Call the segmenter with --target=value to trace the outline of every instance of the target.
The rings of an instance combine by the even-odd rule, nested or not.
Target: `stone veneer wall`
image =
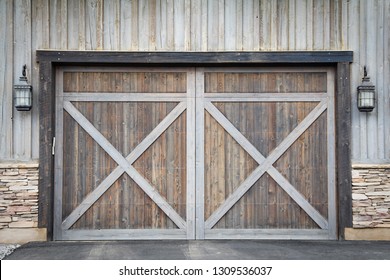
[[[377,165],[359,164],[352,165],[352,194],[353,216],[353,228],[390,228],[390,164]]]
[[[34,228],[38,227],[38,163],[32,163],[0,163],[0,231],[3,229]]]

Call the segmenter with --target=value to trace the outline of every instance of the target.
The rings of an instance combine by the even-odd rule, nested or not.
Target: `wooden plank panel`
[[[96,187],[96,189],[88,195],[72,213],[71,215],[66,218],[63,222],[63,228],[68,229],[77,219],[79,217],[99,198],[103,195],[108,188],[121,176],[124,171],[120,166],[117,166],[110,175],[103,180],[100,185]],[[181,104],[171,111],[171,113],[165,117],[165,119],[159,123],[153,131],[137,146],[133,144],[136,148],[132,150],[130,154],[125,158],[131,165],[137,160],[152,143],[156,141],[163,131],[165,131],[182,112],[185,108],[185,104]],[[134,124],[129,126],[130,129],[134,128],[135,130],[137,124],[136,120],[142,118],[136,118]],[[134,139],[131,143],[138,143],[142,138],[140,139]],[[129,112],[133,112],[132,116],[136,116],[136,109]],[[102,122],[97,119],[96,118],[97,123]],[[142,133],[140,137],[143,137]]]
[[[130,165],[126,159],[112,146],[102,134],[94,128],[86,118],[80,114],[78,110],[69,102],[64,103],[64,107],[72,116],[98,143],[129,175],[145,192],[150,198],[158,204],[161,209],[170,216],[175,223],[181,228],[185,227],[185,221],[167,204],[165,199],[161,197],[154,187],[151,186],[147,180],[138,173],[134,167]]]
[[[320,103],[282,142],[269,156],[268,158],[261,162],[262,164],[253,171],[237,189],[232,195],[228,197],[220,207],[210,216],[206,222],[206,227],[210,228],[234,205],[271,166],[277,158],[278,158],[285,152],[310,125],[312,121],[318,118],[326,108],[326,103]],[[213,105],[209,103],[206,103],[206,108],[214,117],[216,116],[224,125],[228,125],[227,121],[220,113],[218,114]],[[297,202],[301,205],[305,205],[308,201],[297,196]],[[238,132],[233,126],[230,131]]]
[[[326,73],[316,73],[298,72],[294,73],[290,72],[264,73],[224,73],[225,79],[227,81],[224,86],[234,83],[235,79],[245,84],[251,85],[248,90],[238,89],[233,86],[230,87],[230,91],[227,91],[222,88],[216,87],[213,81],[219,75],[218,72],[207,72],[206,76],[205,93],[224,94],[229,93],[242,94],[255,93],[254,88],[257,93],[300,93],[297,95],[302,95],[302,93],[326,93]],[[301,84],[306,86],[299,90],[294,87],[285,87],[284,84],[289,84],[294,85]],[[260,83],[261,87],[254,87],[253,85],[257,84]],[[317,83],[312,83],[311,80],[317,80]]]
[[[157,98],[156,94],[161,93],[171,94],[180,93],[186,93],[186,89],[184,84],[186,81],[186,74],[183,72],[170,72],[172,73],[158,72],[153,73],[147,72],[138,72],[126,74],[126,72],[114,72],[80,72],[76,74],[79,78],[81,84],[84,84],[91,80],[97,81],[88,89],[81,87],[81,88],[72,83],[65,85],[64,92],[68,93],[68,95],[72,93],[76,95],[76,93],[91,93],[93,92],[98,93],[97,98],[98,96],[110,93],[150,93],[155,95],[149,95]],[[171,82],[172,87],[167,87],[162,90],[164,91],[156,91],[155,87],[164,79],[172,81]],[[117,85],[122,84],[125,78],[130,79],[129,83],[135,86],[126,87],[126,91],[120,90]],[[75,74],[72,72],[65,72],[65,79],[69,79]]]

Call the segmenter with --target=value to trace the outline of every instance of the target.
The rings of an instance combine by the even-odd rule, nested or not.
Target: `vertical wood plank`
[[[324,26],[323,33],[324,42],[323,43],[323,49],[330,49],[331,44],[330,43],[330,11],[331,13],[330,6],[330,2],[332,2],[328,0],[324,0],[323,13],[324,22],[323,25]]]
[[[12,23],[14,20],[13,5],[13,1],[0,1],[0,32],[3,36],[3,40],[0,41],[0,64],[7,67],[0,67],[0,146],[0,159],[11,159],[13,156],[12,152],[13,142],[13,127],[12,123],[13,113],[13,102],[12,98],[13,92],[13,71],[14,73],[13,64],[13,56],[14,51],[13,46],[13,36],[14,32]],[[23,67],[21,65],[15,67]]]
[[[225,37],[224,45],[224,49],[227,50],[235,50],[236,46],[237,28],[236,30],[237,25],[236,8],[236,1],[234,0],[226,0],[225,3],[224,10],[225,14],[224,25],[224,39]]]
[[[103,4],[103,50],[119,50],[121,34],[120,31],[121,31],[120,24],[121,26],[120,17],[120,4],[119,0],[109,1],[104,1]]]
[[[185,49],[185,37],[186,23],[185,14],[186,10],[185,3],[184,1],[174,1],[173,4],[173,24],[174,28],[173,32],[174,36],[174,40],[173,49],[176,51],[184,51]]]
[[[49,4],[50,10],[50,37],[49,35],[50,43],[50,48],[55,49],[60,49],[62,47],[66,48],[67,27],[67,23],[65,19],[67,15],[67,10],[62,10],[67,0],[54,0]],[[59,28],[63,26],[65,28]]]
[[[243,50],[243,0],[237,0],[236,3],[236,38],[235,49],[238,50]]]
[[[55,150],[55,162],[54,166],[55,170],[54,183],[54,237],[53,235],[54,240],[62,240],[62,228],[61,226],[63,218],[63,174],[62,170],[63,166],[63,157],[64,153],[63,146],[63,129],[56,129],[55,135],[57,144]],[[55,108],[56,116],[55,126],[63,128],[63,117],[64,113],[63,104],[63,97],[62,93],[63,85],[63,72],[60,70],[56,70],[56,104]]]
[[[358,1],[353,1],[349,3],[348,10],[348,43],[347,47],[354,51],[354,61],[356,62],[351,65],[350,70],[351,84],[353,85],[357,85],[361,82],[360,63],[360,59],[361,53],[359,45],[360,34],[359,29],[360,31],[360,9]],[[352,135],[351,137],[353,140],[351,144],[352,154],[352,159],[359,160],[361,151],[364,148],[361,148],[360,129],[360,112],[356,109],[352,109],[357,107],[357,101],[356,94],[352,94],[351,101]],[[353,90],[356,88],[352,85]]]
[[[185,5],[184,10],[185,8],[184,14],[185,12],[184,19],[185,30],[184,33],[184,50],[186,51],[190,51],[191,49],[191,5],[192,1],[190,0],[185,0]]]
[[[379,35],[377,29],[377,21],[376,19],[379,14],[377,13],[378,5],[378,1],[374,1],[373,4],[366,0],[365,4],[366,18],[366,32],[365,36],[366,48],[366,54],[364,64],[367,66],[368,74],[370,77],[373,84],[377,84],[377,63],[376,59],[371,59],[371,55],[377,52],[376,46]],[[367,155],[369,159],[378,159],[378,149],[377,145],[378,141],[378,107],[371,112],[367,114]],[[378,98],[378,91],[377,96]]]
[[[205,217],[204,208],[205,197],[204,196],[204,185],[205,181],[204,174],[204,160],[205,152],[204,148],[205,118],[205,112],[203,100],[204,94],[204,73],[202,68],[197,68],[196,71],[196,111],[196,128],[195,126],[196,134],[196,148],[195,152],[196,156],[196,219],[196,239],[204,239],[205,235],[204,230]]]
[[[288,9],[288,1],[283,1],[279,2],[276,2],[277,6],[277,14],[276,19],[278,20],[277,25],[277,44],[278,50],[288,50],[288,35],[289,25],[288,18],[289,20]]]
[[[85,32],[86,44],[86,50],[101,50],[103,46],[102,38],[103,26],[103,19],[102,0],[92,0],[86,2],[85,12],[86,16],[86,22],[85,26],[86,28]]]
[[[207,51],[208,49],[208,24],[209,26],[208,19],[209,21],[208,14],[208,0],[202,0],[201,3],[201,25],[200,23],[201,29],[201,46],[200,51]]]
[[[150,48],[149,47],[150,25],[149,18],[150,1],[139,1],[138,4],[138,23],[139,21],[138,30],[138,35],[139,41],[138,50],[141,51],[146,51]]]
[[[207,4],[207,18],[208,16],[207,25],[207,50],[210,51],[218,51],[219,31],[218,10],[219,6],[218,5],[218,1],[208,1]]]
[[[14,19],[19,22],[13,26],[14,30],[13,39],[14,37],[13,64],[15,66],[13,69],[14,84],[19,83],[19,78],[22,74],[23,65],[27,65],[27,78],[30,84],[31,83],[32,77],[32,62],[31,52],[26,52],[32,47],[31,36],[31,2],[18,0],[19,1],[14,1]],[[32,134],[31,129],[32,121],[30,112],[20,112],[13,108],[14,112],[13,113],[13,159],[26,160],[31,159],[31,148],[32,140],[31,138]],[[23,22],[18,20],[24,18]],[[37,110],[37,108],[32,108],[32,110]]]
[[[384,55],[383,78],[383,85],[384,99],[383,103],[386,108],[390,108],[390,84],[386,77],[390,77],[390,18],[390,2],[385,0],[384,5],[384,38],[383,42],[384,46],[384,52],[383,57]],[[390,139],[390,110],[385,110],[384,117],[384,139]],[[389,141],[385,141],[385,157],[388,158],[390,157],[390,145]],[[387,98],[385,97],[387,93]]]
[[[336,145],[337,152],[336,156],[337,166],[337,176],[338,180],[337,184],[338,196],[338,203],[339,207],[338,216],[339,238],[344,238],[344,228],[352,226],[352,214],[351,173],[350,140],[351,142],[351,112],[349,72],[350,68],[349,63],[338,63],[337,70],[337,83],[336,85],[337,89],[335,102],[336,106],[335,110],[339,120],[336,123],[336,132],[338,136],[338,140]]]
[[[38,1],[32,1],[32,34],[34,34],[32,37],[32,50],[43,49],[48,49],[49,47],[49,5],[48,0],[40,0]],[[39,69],[40,65],[37,63],[36,59],[33,54],[32,58],[31,56],[33,70],[31,74],[33,91],[33,108],[37,108],[31,112],[32,122],[32,131],[31,135],[32,141],[32,158],[39,158],[39,149],[40,144],[39,141],[40,137],[39,132],[40,128],[39,121],[39,96],[40,92],[39,88],[40,84],[40,73]]]
[[[131,34],[132,36],[131,29],[132,31],[133,20],[131,16],[132,12],[132,1],[130,0],[121,0],[120,5],[120,50],[131,50],[132,38]]]
[[[186,128],[187,126],[186,137],[186,166],[187,170],[186,187],[187,191],[186,196],[186,207],[187,211],[186,215],[187,219],[187,239],[196,239],[196,194],[195,192],[196,188],[195,181],[196,183],[196,135],[194,134],[196,131],[196,110],[195,106],[196,102],[196,74],[194,68],[192,72],[187,72],[187,106],[186,115],[187,121]]]
[[[306,18],[307,12],[307,2],[305,1],[296,1],[295,6],[296,4],[295,16],[296,18],[295,29],[294,31],[296,35],[296,50],[305,50],[307,47],[307,16]]]
[[[313,35],[314,37],[313,30],[313,0],[307,0],[306,3],[306,16],[305,14],[306,20],[306,27],[307,25],[306,36],[307,40],[305,49],[308,50],[312,50],[313,48]]]
[[[289,0],[289,6],[288,4],[289,9],[288,16],[289,22],[288,26],[289,26],[288,38],[289,44],[289,50],[295,50],[296,48],[296,32],[295,28],[296,24],[296,19],[295,12],[296,8],[295,4],[295,0]]]
[[[243,4],[243,35],[243,49],[246,50],[252,50],[253,48],[253,41],[254,23],[253,12],[254,6],[254,2],[255,1],[252,0],[248,1],[244,1]]]
[[[199,51],[201,48],[202,34],[201,29],[202,31],[201,17],[202,19],[202,7],[200,3],[199,5],[199,1],[191,1],[190,10],[191,15],[190,18],[190,39],[191,43],[190,46],[190,50],[195,51]]]
[[[312,16],[313,24],[313,50],[319,50],[323,49],[324,29],[324,13],[323,15],[324,9],[324,0],[318,0],[313,2],[313,18]]]
[[[39,120],[40,124],[39,129],[39,141],[40,143],[39,156],[41,163],[39,167],[39,182],[40,186],[39,190],[38,209],[38,227],[46,227],[48,238],[51,238],[53,234],[53,193],[54,183],[53,178],[54,170],[54,166],[51,143],[54,136],[54,123],[52,117],[54,113],[54,97],[52,93],[54,88],[54,85],[52,77],[52,67],[51,63],[42,61],[39,65],[40,81],[41,79],[39,90]]]
[[[388,105],[386,108],[386,98],[384,94],[384,90],[383,86],[384,82],[384,74],[383,76],[385,58],[384,55],[386,48],[390,48],[389,44],[386,46],[384,42],[385,37],[384,30],[385,21],[384,18],[384,2],[381,0],[377,2],[376,17],[377,22],[377,26],[376,30],[377,34],[376,45],[376,62],[375,73],[370,74],[370,76],[375,75],[376,79],[375,85],[376,83],[377,101],[377,126],[376,130],[378,135],[377,136],[377,154],[376,158],[383,160],[386,160],[385,153],[385,143],[388,140],[385,137],[385,127],[384,123],[385,117],[385,112],[388,111]]]

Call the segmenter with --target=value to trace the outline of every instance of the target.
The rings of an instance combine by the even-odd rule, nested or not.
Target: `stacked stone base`
[[[18,236],[23,236],[24,239],[28,239],[31,232],[33,236],[32,239],[36,239],[36,233],[42,231],[38,229],[38,162],[30,162],[28,163],[0,163],[0,235],[2,243],[16,243],[21,241]]]
[[[388,165],[354,165],[352,173],[352,188],[353,222],[353,228],[390,228],[390,164]]]

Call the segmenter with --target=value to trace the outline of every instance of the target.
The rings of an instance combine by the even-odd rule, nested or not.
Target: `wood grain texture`
[[[60,97],[56,103],[64,105],[64,114],[59,104],[57,119],[65,118],[56,125],[64,128],[56,133],[64,142],[60,141],[56,151],[63,154],[63,171],[56,172],[57,188],[61,188],[61,193],[56,195],[57,212],[56,219],[57,229],[55,239],[68,239],[69,231],[90,230],[99,229],[145,230],[145,236],[157,239],[158,229],[185,229],[187,238],[194,238],[194,234],[187,231],[187,197],[194,198],[187,190],[187,184],[191,185],[194,180],[190,175],[187,179],[187,164],[193,165],[191,158],[187,156],[186,149],[192,149],[190,144],[187,148],[187,124],[193,129],[191,122],[187,122],[187,111],[186,93],[194,86],[194,79],[187,89],[187,73],[170,71],[147,72],[115,70],[102,72],[69,70],[65,68],[57,74]],[[143,100],[141,93],[153,93],[154,99],[161,95],[181,95],[185,98],[179,104],[162,100]],[[116,91],[123,95],[127,92],[140,98],[104,100],[103,96],[117,95]],[[90,98],[86,100],[71,99],[81,91],[88,93]],[[160,232],[165,236],[180,237],[175,231]],[[189,210],[191,223],[194,227],[194,217]],[[76,238],[83,238],[82,234],[70,234]],[[188,96],[187,100],[190,105],[194,97]],[[69,100],[62,100],[64,92]],[[99,97],[101,91],[106,92]],[[193,88],[190,94],[195,94]]]
[[[116,51],[164,51],[172,52],[195,51],[309,51],[350,50],[354,52],[354,62],[351,66],[351,88],[355,89],[360,84],[364,65],[368,66],[369,74],[377,87],[377,108],[373,114],[361,114],[357,111],[355,98],[351,98],[353,131],[351,156],[355,162],[388,162],[390,145],[387,140],[390,135],[390,128],[386,121],[390,116],[386,106],[390,89],[386,83],[390,63],[389,54],[389,28],[390,6],[388,1],[375,1],[374,5],[357,0],[340,0],[335,2],[326,0],[310,1],[246,1],[163,1],[153,0],[144,2],[123,0],[110,1],[104,0],[79,1],[71,0],[40,0],[32,1],[29,7],[21,5],[25,1],[2,0],[0,14],[3,21],[1,34],[13,38],[32,38],[26,47],[20,48],[21,54],[16,53],[19,43],[12,47],[9,40],[4,41],[5,46],[0,56],[0,61],[15,62],[6,64],[0,77],[7,89],[1,92],[2,107],[1,122],[5,127],[0,131],[9,131],[14,112],[9,108],[13,98],[9,93],[12,85],[10,81],[18,79],[21,57],[26,58],[24,63],[31,64],[31,78],[35,94],[39,83],[38,67],[35,61],[36,50],[40,49],[62,51],[68,50],[79,51],[83,50]],[[16,159],[22,156],[27,160],[37,158],[38,154],[39,137],[37,132],[39,123],[38,111],[33,109],[30,120],[20,119],[17,113],[13,120],[15,126],[7,136],[2,136],[2,160]],[[25,143],[15,143],[11,135],[19,135],[28,131],[22,127],[23,123],[31,123],[31,131],[23,137]],[[78,62],[91,61],[89,57],[79,57]],[[20,26],[18,19],[19,15],[27,20]],[[214,38],[213,30],[217,31],[217,43],[213,42]],[[32,36],[19,36],[16,32],[22,32]],[[151,61],[147,59],[143,59],[144,64]],[[330,60],[322,62],[334,62],[329,55]],[[198,63],[207,63],[208,59]],[[171,59],[165,61],[170,64]],[[34,108],[38,104],[34,101]]]
[[[329,139],[326,126],[334,126],[328,119],[326,114],[327,106],[331,106],[325,97],[334,80],[325,72],[301,72],[297,68],[290,72],[266,71],[258,73],[249,69],[236,69],[220,69],[204,70],[204,91],[207,98],[204,104],[206,111],[204,133],[204,175],[205,238],[223,238],[235,235],[256,238],[254,229],[293,229],[323,229],[328,233],[329,223],[335,224],[335,218],[328,223],[328,188],[332,188],[334,182],[328,185],[327,143]],[[307,92],[316,92],[324,94],[320,103],[304,100]],[[290,92],[303,98],[301,102],[285,102],[282,97]],[[241,92],[245,94],[231,102],[229,96],[238,96]],[[330,234],[322,238],[336,238]],[[333,94],[331,89],[328,94]],[[266,97],[262,96],[265,91]]]

